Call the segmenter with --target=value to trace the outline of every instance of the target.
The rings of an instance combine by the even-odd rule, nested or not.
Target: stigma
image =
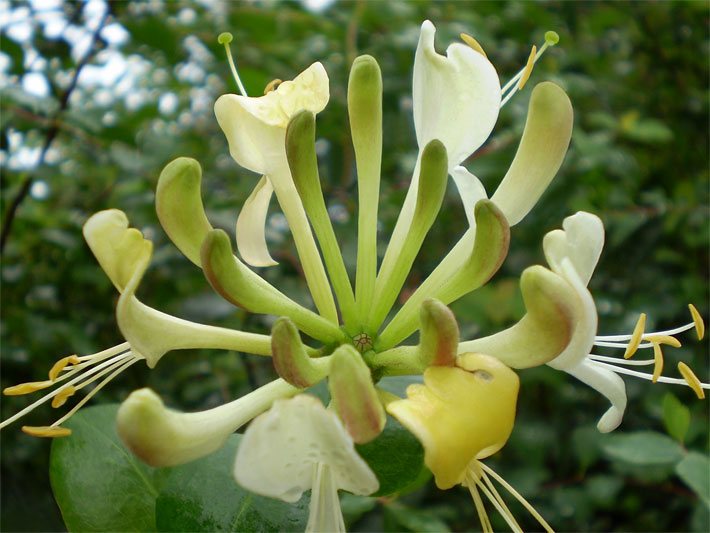
[[[7,396],[24,395],[47,389],[53,389],[36,401],[0,424],[0,430],[50,400],[53,408],[61,407],[71,397],[81,389],[97,382],[99,383],[67,413],[49,426],[23,426],[21,430],[30,436],[55,438],[71,435],[71,430],[60,426],[72,416],[102,388],[118,375],[137,361],[144,359],[142,355],[132,350],[127,341],[116,346],[94,354],[82,356],[72,355],[59,359],[48,372],[48,380],[24,383],[5,388],[2,393]]]
[[[595,336],[594,346],[624,350],[623,356],[619,357],[590,354],[589,358],[593,363],[617,373],[648,380],[654,383],[678,384],[690,387],[701,400],[705,397],[704,389],[710,389],[710,384],[702,382],[685,362],[679,362],[677,366],[681,378],[663,377],[664,361],[663,346],[680,347],[681,343],[675,336],[695,328],[698,340],[702,340],[705,332],[705,327],[702,317],[693,304],[688,305],[693,321],[678,327],[669,330],[645,333],[646,314],[642,313],[630,335],[619,335]],[[653,357],[642,359],[632,359],[639,350],[652,350]],[[654,366],[651,374],[630,369],[629,366]]]

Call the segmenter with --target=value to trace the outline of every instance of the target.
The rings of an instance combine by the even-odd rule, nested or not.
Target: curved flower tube
[[[328,76],[321,63],[315,63],[291,81],[285,81],[274,90],[260,97],[230,94],[221,96],[215,103],[215,116],[228,141],[230,153],[235,161],[243,167],[263,175],[268,179],[277,197],[291,229],[313,299],[321,314],[331,321],[337,322],[337,314],[328,280],[303,207],[290,172],[285,149],[286,130],[291,119],[296,113],[302,110],[318,113],[325,107],[329,99]],[[240,234],[237,239],[243,259],[252,266],[266,266],[273,264],[264,241],[262,232]],[[265,220],[268,203],[269,189],[260,186],[248,208],[248,218]],[[238,232],[245,228],[251,230],[251,224],[238,223]]]
[[[242,486],[255,493],[289,502],[297,502],[306,490],[311,489],[308,524],[305,531],[324,532],[344,532],[345,528],[337,491],[342,490],[361,495],[371,494],[379,488],[377,478],[365,462],[356,452],[352,439],[335,413],[326,409],[317,398],[304,394],[288,400],[277,400],[269,411],[257,417],[245,432],[238,450],[234,470],[235,479]]]

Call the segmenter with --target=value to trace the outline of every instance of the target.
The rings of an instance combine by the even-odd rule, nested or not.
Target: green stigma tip
[[[552,46],[556,45],[559,41],[559,36],[557,32],[553,31],[547,31],[545,34],[545,39],[546,43],[550,46]]]
[[[219,44],[226,45],[232,42],[233,38],[232,34],[228,32],[223,32],[218,36],[218,40]]]

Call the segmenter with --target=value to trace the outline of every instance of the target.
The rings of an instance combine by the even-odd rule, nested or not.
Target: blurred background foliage
[[[437,26],[440,52],[463,31],[477,37],[505,82],[525,63],[531,44],[541,44],[545,30],[556,29],[562,40],[537,65],[530,84],[549,79],[566,88],[576,112],[571,150],[557,178],[531,214],[514,230],[510,256],[491,284],[453,305],[466,339],[511,325],[523,312],[516,279],[526,266],[542,262],[541,237],[577,210],[589,210],[604,219],[608,241],[591,286],[600,314],[600,332],[630,333],[641,311],[649,314],[649,328],[664,328],[689,321],[686,304],[691,301],[708,317],[708,2],[552,2],[375,1],[369,2],[211,1],[81,2],[1,0],[0,5],[1,162],[3,223],[2,282],[2,386],[40,379],[59,355],[94,352],[122,341],[111,314],[117,296],[81,238],[81,225],[92,212],[111,207],[121,209],[155,244],[154,262],[141,287],[141,300],[170,314],[217,325],[267,333],[272,318],[239,312],[211,292],[200,271],[180,255],[160,228],[153,207],[155,185],[162,166],[177,156],[195,157],[203,165],[204,200],[213,224],[232,232],[239,208],[258,178],[233,163],[211,109],[219,94],[236,91],[216,35],[231,30],[239,69],[249,94],[259,94],[272,78],[289,79],[316,60],[323,62],[331,79],[331,103],[318,117],[318,147],[324,191],[348,264],[353,267],[356,242],[356,175],[346,119],[346,89],[349,65],[358,54],[369,53],[379,60],[384,78],[385,141],[380,209],[382,248],[396,219],[417,154],[411,112],[411,71],[420,22],[429,17]],[[560,530],[708,531],[708,507],[669,461],[644,461],[643,449],[675,442],[705,458],[708,450],[708,407],[689,390],[627,379],[630,406],[621,429],[632,441],[597,433],[594,425],[607,406],[603,398],[566,375],[545,367],[523,372],[517,425],[508,446],[491,463]],[[185,411],[211,407],[248,391],[274,377],[269,361],[233,353],[180,352],[168,356],[152,373],[137,364],[98,395],[96,402],[119,401],[135,388],[148,385]],[[49,442],[25,436],[16,425],[2,433],[2,506],[0,530],[62,530],[48,481]],[[368,504],[345,498],[346,512],[354,530],[471,530],[477,522],[469,496],[462,488],[440,493],[431,482],[400,499]],[[508,167],[524,125],[531,84],[505,107],[487,145],[465,163],[492,192]],[[451,183],[444,208],[426,241],[407,286],[410,290],[425,277],[461,234],[466,219]],[[297,300],[309,301],[285,223],[275,203],[267,226],[272,252],[281,264],[261,274]],[[689,332],[682,348],[667,351],[669,376],[681,357],[708,381],[708,348]],[[58,416],[47,406],[27,417],[27,424],[45,425]],[[2,419],[29,403],[25,397],[2,398]],[[687,411],[689,407],[689,428],[677,427]],[[535,528],[519,511],[524,526]]]

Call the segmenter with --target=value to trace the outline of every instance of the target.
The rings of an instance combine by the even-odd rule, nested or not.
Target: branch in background
[[[81,72],[84,66],[91,60],[98,50],[96,46],[99,40],[100,34],[108,18],[110,11],[108,6],[91,38],[91,43],[87,52],[77,64],[74,74],[60,100],[58,109],[51,121],[45,136],[45,140],[36,167],[41,167],[44,163],[48,151],[60,130],[59,120],[63,112],[68,108],[70,96],[75,89]],[[18,209],[30,192],[34,179],[29,173],[22,182],[19,189],[11,201],[3,218],[2,229],[0,233],[0,253],[3,252],[11,231]]]

